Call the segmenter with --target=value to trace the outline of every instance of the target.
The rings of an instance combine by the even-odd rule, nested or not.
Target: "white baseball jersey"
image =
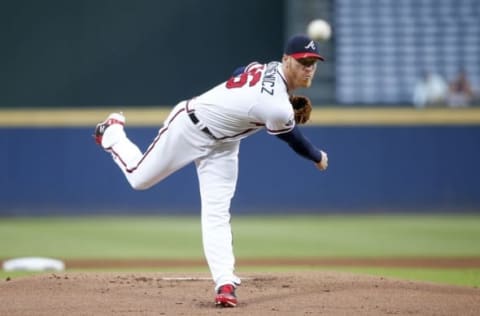
[[[245,72],[217,86],[189,102],[189,109],[195,110],[195,114],[202,123],[207,126],[215,137],[225,141],[242,139],[264,127],[271,134],[278,134],[290,131],[295,126],[294,113],[289,100],[285,79],[280,62],[271,62],[266,64],[253,63],[246,67]]]

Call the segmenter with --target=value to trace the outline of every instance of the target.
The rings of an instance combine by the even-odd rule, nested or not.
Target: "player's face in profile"
[[[310,87],[314,76],[316,71],[317,63],[318,59],[314,58],[306,58],[298,59],[290,58],[290,64],[292,72],[292,76],[294,81],[294,85],[299,88],[306,88]]]

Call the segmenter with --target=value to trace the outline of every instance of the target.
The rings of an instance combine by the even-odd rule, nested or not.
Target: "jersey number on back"
[[[226,83],[226,87],[229,89],[235,88],[239,88],[244,86],[248,83],[250,88],[251,87],[257,84],[261,77],[261,69],[255,68],[253,69],[252,69],[248,72],[243,73],[240,75],[236,77],[231,77]]]

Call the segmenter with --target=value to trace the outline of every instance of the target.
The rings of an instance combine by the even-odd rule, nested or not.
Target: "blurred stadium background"
[[[477,99],[468,108],[452,109],[446,106],[416,110],[412,103],[412,94],[422,71],[433,71],[450,83],[461,69],[465,70],[478,97],[480,86],[480,2],[473,0],[362,0],[206,1],[190,0],[168,1],[90,0],[70,2],[55,0],[37,1],[22,0],[1,3],[0,17],[2,44],[0,82],[0,163],[3,167],[0,177],[0,215],[151,214],[198,214],[200,205],[195,171],[191,165],[147,192],[133,192],[108,156],[96,147],[91,138],[93,126],[111,111],[122,110],[131,118],[128,128],[132,138],[145,149],[155,135],[167,109],[179,101],[190,98],[227,78],[236,67],[254,61],[280,60],[286,38],[304,31],[309,21],[320,17],[333,25],[333,37],[319,48],[328,60],[319,66],[313,88],[301,92],[311,97],[316,106],[314,123],[305,128],[306,135],[330,153],[331,165],[327,173],[321,174],[279,142],[262,132],[244,141],[240,155],[240,179],[232,207],[233,214],[286,213],[443,212],[480,212],[480,113]]]

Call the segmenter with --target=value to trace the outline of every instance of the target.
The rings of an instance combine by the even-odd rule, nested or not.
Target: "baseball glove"
[[[312,107],[311,102],[309,98],[305,96],[295,96],[293,95],[289,97],[290,102],[292,105],[294,111],[294,115],[295,121],[298,124],[305,124],[310,118]]]

